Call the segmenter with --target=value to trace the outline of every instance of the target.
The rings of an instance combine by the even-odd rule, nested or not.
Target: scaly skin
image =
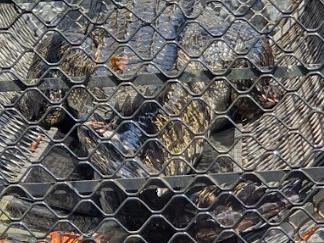
[[[73,88],[70,91],[66,101],[61,101],[66,94],[65,90],[59,89],[44,90],[44,94],[49,98],[50,102],[46,100],[40,92],[30,91],[24,94],[18,105],[21,112],[30,120],[38,120],[46,110],[51,109],[49,113],[43,120],[43,124],[51,126],[56,125],[63,120],[65,113],[63,107],[72,109],[76,114],[76,118],[79,118],[80,112],[87,112],[84,110],[86,104],[89,104],[95,100],[85,89],[79,88]],[[88,78],[95,69],[96,63],[80,49],[73,48],[61,35],[55,32],[44,37],[37,49],[38,53],[51,63],[55,63],[60,62],[59,67],[69,78],[83,77],[83,79]],[[42,61],[40,57],[36,55],[28,73],[28,78],[36,79],[42,77],[48,69],[48,65]],[[83,45],[86,51],[93,50],[90,55],[96,56],[100,51],[100,47],[101,35],[94,31],[85,41]],[[99,88],[95,88],[89,91],[97,98],[105,98],[104,94]],[[64,79],[62,73],[57,70],[52,70],[44,77],[60,77]],[[86,37],[81,34],[71,34],[68,40],[79,41]],[[58,102],[62,108],[50,108],[51,102]]]
[[[30,231],[41,232],[44,234],[60,219],[52,213],[48,208],[42,205],[37,205],[32,207],[33,203],[25,199],[13,196],[7,196],[2,199],[3,201],[1,207],[4,212],[9,215],[13,218],[17,218],[22,217],[25,212],[31,208],[31,210],[23,217],[23,221]],[[69,218],[70,222],[74,223],[82,232],[93,233],[94,228],[100,223],[100,218],[87,216],[80,214],[74,213]],[[57,224],[56,229],[68,232],[77,232],[76,229],[68,224]],[[57,210],[54,206],[55,213],[61,216],[70,213],[69,211]],[[3,223],[11,223],[11,219],[6,219]],[[7,201],[6,205],[3,205],[5,201]],[[16,237],[19,238],[19,234],[16,235]]]
[[[244,205],[252,206],[258,209],[259,213],[269,222],[279,222],[289,214],[289,210],[293,205],[291,204],[302,202],[311,188],[311,183],[303,183],[303,180],[299,178],[292,178],[283,182],[279,190],[286,195],[288,199],[282,197],[278,192],[269,190],[261,183],[254,181],[241,181],[233,190],[233,194],[221,194],[221,191],[215,186],[207,186],[198,190],[190,196],[191,199],[196,206],[202,208],[210,208],[209,211],[214,219],[204,217],[198,217],[192,227],[190,233],[194,238],[200,242],[213,242],[220,234],[225,229],[218,224],[220,224],[226,227],[232,226],[236,233],[242,235],[254,230],[265,229],[271,225],[264,221],[255,213],[251,212],[244,213],[244,209],[236,199],[241,200]],[[218,241],[227,240],[234,235],[228,232],[220,237]],[[218,223],[214,220],[215,218]]]
[[[188,164],[193,164],[200,155],[203,143],[203,141],[196,136],[199,134],[205,134],[209,119],[210,119],[208,110],[202,111],[206,106],[201,100],[195,100],[191,101],[191,97],[183,90],[179,88],[179,84],[169,84],[162,92],[156,100],[165,110],[165,112],[156,104],[151,101],[149,103],[143,104],[144,99],[139,95],[135,97],[132,102],[130,96],[120,109],[121,116],[132,116],[131,121],[124,122],[122,126],[123,119],[117,119],[110,121],[104,120],[98,113],[86,123],[87,126],[80,127],[79,132],[79,138],[89,151],[94,148],[99,144],[99,140],[95,138],[95,134],[104,138],[112,135],[114,130],[119,127],[115,134],[105,146],[99,146],[92,156],[92,162],[100,169],[102,173],[111,175],[123,162],[128,157],[132,157],[142,166],[153,169],[152,173],[162,172],[166,175],[184,174],[188,173],[190,168]],[[121,175],[127,177],[139,176],[139,174],[125,166],[124,172],[120,171]],[[176,115],[180,113],[181,121],[171,121],[169,114]],[[144,134],[153,135],[159,142],[154,141]],[[111,152],[104,152],[108,146]],[[148,91],[144,95],[151,95]],[[188,125],[187,129],[184,124]],[[143,150],[139,151],[142,146]],[[139,109],[137,113],[134,112]]]
[[[190,168],[201,154],[203,143],[202,139],[196,136],[206,134],[211,117],[205,103],[200,99],[192,100],[193,96],[179,84],[167,84],[155,100],[162,106],[160,107],[152,102],[141,107],[143,99],[132,90],[127,88],[120,90],[120,97],[125,97],[125,102],[117,100],[117,109],[125,116],[135,115],[131,119],[139,125],[137,126],[130,122],[125,123],[114,137],[105,146],[101,146],[92,154],[92,161],[102,173],[112,175],[128,156],[132,157],[143,167],[155,174],[160,173],[167,175],[185,174],[189,172]],[[161,37],[149,27],[142,27],[128,44],[136,49],[142,57],[153,57],[152,62],[164,71],[170,70],[174,65],[177,53],[175,46],[167,46],[155,57],[156,48],[161,48]],[[109,137],[113,131],[123,120],[107,121],[99,114],[86,124],[95,130],[95,133],[86,127],[79,128],[79,138],[89,152],[100,144],[94,136]],[[165,37],[171,38],[176,35],[177,30],[185,20],[184,16],[176,5],[171,5],[159,16],[156,26]],[[143,20],[150,21],[157,15],[156,11],[162,7],[161,3],[144,0],[134,2],[132,8]],[[124,55],[129,59],[123,71],[126,75],[132,72],[142,63],[132,51],[126,50]],[[125,165],[119,172],[119,176],[125,176],[130,177],[142,175],[141,170],[136,169],[131,165]],[[131,23],[127,27],[129,36],[138,28],[141,21],[133,15]],[[141,129],[156,137],[157,142],[149,139]],[[181,121],[171,121],[171,115],[178,115]],[[137,109],[141,109],[139,113],[133,114]],[[164,25],[166,19],[170,20],[168,24]],[[112,153],[107,152],[107,146]],[[125,154],[124,157],[118,150]],[[142,146],[143,150],[138,151]],[[151,67],[146,70],[151,71]]]
[[[207,32],[197,24],[192,23],[188,25],[182,34],[180,44],[183,49],[178,52],[177,68],[181,70],[186,67],[186,71],[191,72],[194,74],[206,69],[206,67],[212,72],[216,73],[227,68],[238,68],[251,66],[251,63],[260,68],[271,67],[273,64],[273,57],[268,40],[264,39],[261,35],[245,22],[240,21],[236,21],[230,25],[231,18],[228,14],[224,16],[217,14],[216,4],[211,3],[205,7],[204,12],[195,20],[207,29]],[[218,112],[224,112],[237,98],[239,94],[230,86],[230,82],[238,91],[244,91],[250,88],[256,80],[237,80],[227,81],[223,80],[211,81],[210,84],[200,82],[194,83],[192,88],[196,93],[200,93],[207,88],[204,98],[212,110]],[[277,103],[280,95],[276,87],[271,86],[268,79],[263,78],[258,81],[256,85],[249,93],[252,98],[266,108],[270,108]],[[250,99],[245,98],[241,98],[234,103],[242,118],[247,119],[251,118],[260,112],[257,107]],[[219,120],[217,124],[213,124],[213,128],[221,128],[223,121]],[[196,55],[200,55],[197,62],[190,57]],[[210,35],[223,35],[221,39]],[[238,53],[247,53],[243,55]],[[206,65],[205,68],[202,64]]]
[[[52,37],[48,36],[38,42],[46,30],[39,20],[30,13],[25,13],[20,10],[21,5],[11,2],[0,5],[0,10],[1,14],[0,23],[0,28],[8,28],[9,34],[1,35],[0,41],[3,47],[0,52],[0,67],[5,67],[13,65],[12,70],[13,74],[6,72],[1,73],[0,79],[6,81],[19,78],[28,84],[34,84],[35,80],[44,74],[48,67],[47,65],[41,63],[41,59],[36,55],[28,50],[28,48],[33,48],[38,45],[37,52],[50,62],[57,62],[64,53],[56,49],[60,44],[62,40],[57,36]],[[38,120],[49,105],[49,102],[38,92],[34,90],[26,92],[16,106],[28,120]],[[56,124],[61,121],[64,115],[60,108],[55,108],[44,119],[43,124],[51,126]],[[64,95],[63,90],[51,90],[43,93],[53,102],[59,102]],[[13,92],[13,97],[12,102],[20,98],[22,92]],[[61,75],[53,73],[53,75],[47,75],[47,77],[56,77]],[[50,3],[46,6],[55,7],[55,4],[51,5]],[[62,21],[61,26],[63,27],[66,21]],[[68,72],[68,66],[63,71]],[[50,11],[49,15],[54,14]],[[50,48],[49,42],[52,44]],[[79,72],[82,70],[74,70]],[[83,70],[84,73],[88,70]],[[14,64],[17,60],[18,62]]]
[[[29,52],[28,48],[34,47],[44,30],[44,28],[38,20],[31,14],[23,13],[12,1],[7,3],[1,3],[0,8],[0,28],[5,30],[1,30],[0,41],[1,50],[0,51],[0,66],[1,70],[0,79],[2,81],[7,81],[15,79],[20,79],[27,83],[29,82],[25,80],[28,72],[28,69],[32,62],[33,54]],[[5,67],[10,67],[10,73],[1,69]]]
[[[147,111],[143,108],[141,112],[133,121],[140,123],[140,119],[146,119],[147,124],[139,124],[140,127],[151,127],[151,133],[155,134],[159,133],[157,137],[161,144],[151,141],[145,145],[144,149],[139,156],[140,163],[167,175],[186,174],[198,159],[202,151],[203,140],[196,135],[204,135],[208,138],[208,126],[216,127],[212,120],[216,117],[212,111],[224,111],[234,99],[235,93],[226,81],[217,80],[208,87],[202,82],[190,83],[188,92],[180,85],[168,85],[157,99],[165,111],[157,107],[149,107],[150,116],[145,118]],[[244,23],[234,23],[224,37],[226,44],[222,42],[214,42],[199,59],[214,71],[226,68],[233,62],[237,62],[236,67],[243,67],[247,65],[247,61],[238,61],[236,52],[241,52],[253,46],[246,57],[254,63],[262,67],[271,64],[272,56],[269,52],[268,43],[262,39],[257,42],[259,35]],[[79,49],[73,49],[58,33],[43,40],[37,51],[44,56],[50,62],[55,63],[60,61],[59,67],[70,77],[82,76],[86,78],[94,72],[96,65],[95,61],[100,60],[104,44],[104,32],[98,29],[90,33],[90,37],[85,40],[82,47],[96,60],[93,60]],[[82,114],[88,114],[92,107],[95,100],[85,89],[78,88],[72,90],[67,99],[67,104],[61,102],[59,106],[72,108],[80,118]],[[128,152],[127,156],[138,155],[138,149],[143,146],[147,138],[135,125],[127,125],[126,131],[133,135],[132,139],[126,132],[115,135],[120,139],[125,136],[126,142],[113,143],[109,146],[120,146]],[[20,102],[21,110],[27,112],[29,119],[36,119],[41,113],[49,108],[48,102],[37,92],[28,92]],[[103,174],[110,174],[122,164],[125,156],[113,155],[109,151],[101,152],[99,147],[92,157],[92,162],[99,167]],[[182,34],[180,44],[186,49],[203,46],[212,38],[189,25]],[[206,6],[206,14],[201,15],[197,20],[206,25],[211,33],[216,34],[223,30],[226,22],[222,17],[213,16],[215,21],[210,22],[207,17],[208,11],[212,11],[211,6]],[[87,132],[87,126],[79,130],[79,138],[84,144],[88,152],[97,147],[99,142],[92,130]],[[176,56],[176,49],[169,48],[155,59],[167,70],[171,68]],[[49,66],[43,64],[40,58],[36,57],[28,76],[32,78],[40,78]],[[64,113],[62,108],[55,108],[45,118],[44,122],[52,126],[58,123],[63,119]],[[167,12],[176,16],[172,20],[173,25],[168,26],[170,34],[166,28],[160,30],[171,35],[184,17],[176,10]],[[65,94],[62,90],[46,90],[51,101],[59,102]],[[265,89],[267,80],[261,80],[252,91],[252,96],[257,99]],[[251,104],[242,100],[236,103],[242,113],[249,113],[254,114],[254,110],[250,111]],[[233,83],[237,89],[244,90],[253,84],[252,80],[240,80]],[[177,66],[181,66],[181,62],[185,62],[189,58],[182,51],[178,51]],[[101,99],[105,98],[105,94],[100,88],[92,90],[95,96]],[[196,63],[188,65],[194,74],[201,68]],[[189,91],[199,94],[203,93],[203,100],[194,99]],[[113,132],[111,128],[105,128],[103,133],[99,131],[100,136],[107,137],[107,131]],[[100,119],[94,118],[93,123],[104,122],[109,127],[105,118],[101,117]],[[178,114],[181,121],[171,121],[169,116]],[[152,35],[152,43],[148,42],[148,48],[159,41]],[[69,37],[73,40],[78,40],[82,35],[73,34]],[[61,76],[57,70],[48,76]],[[140,106],[140,102],[135,102],[133,112]],[[100,160],[107,157],[110,164]],[[133,172],[127,171],[124,176]],[[168,16],[160,16],[161,20]],[[124,66],[126,72],[129,65]],[[110,113],[109,108],[105,113]]]
[[[154,105],[145,105],[140,109],[141,104],[143,100],[130,97],[136,92],[130,92],[125,104],[122,113],[127,116],[133,116],[136,109],[141,111],[131,118],[136,123],[145,131],[150,127],[150,134],[156,134],[159,143],[151,141],[145,144],[147,137],[138,127],[130,123],[124,124],[107,146],[114,151],[115,156],[107,155],[103,150],[108,149],[101,146],[94,152],[92,162],[104,173],[113,174],[123,162],[126,157],[136,157],[136,161],[160,172],[165,175],[187,174],[195,163],[201,154],[204,141],[196,135],[208,136],[208,127],[222,126],[212,123],[215,116],[212,111],[225,111],[235,98],[236,94],[227,82],[222,80],[218,80],[209,85],[202,82],[196,82],[189,85],[168,84],[156,100],[161,104],[162,109]],[[214,71],[228,68],[231,63],[235,61],[238,63],[233,67],[244,67],[248,65],[247,61],[237,61],[239,55],[235,52],[242,52],[248,47],[252,48],[246,57],[258,66],[262,67],[271,65],[273,58],[267,40],[261,39],[257,42],[260,35],[246,24],[240,22],[233,25],[226,35],[225,39],[227,44],[215,42],[199,59]],[[79,138],[86,143],[86,147],[89,151],[97,147],[99,143],[94,136],[109,137],[113,131],[113,127],[118,127],[121,121],[113,122],[95,118],[88,125],[98,131],[94,133],[84,126],[79,134]],[[190,58],[178,49],[177,57],[174,55],[177,49],[169,47],[154,59],[153,63],[158,64],[165,72],[171,69],[173,61],[179,67]],[[195,48],[202,46],[213,38],[204,35],[201,31],[188,26],[181,36],[180,45],[186,49]],[[134,37],[130,42],[140,46],[145,56],[159,38],[155,39],[154,34],[147,28],[142,28],[142,32],[149,36],[147,41],[143,41],[141,36]],[[207,25],[212,33],[221,31],[226,22],[222,17],[212,16],[216,19],[211,23],[207,17],[211,7],[206,7],[206,14],[199,16],[198,21]],[[236,104],[243,115],[255,115],[257,109],[251,105],[248,100],[240,99]],[[263,91],[266,95],[268,80],[260,80],[251,93],[252,98],[261,100]],[[178,17],[170,18],[175,24],[161,30],[171,36],[178,30],[174,27],[181,22],[182,15],[175,10],[168,12]],[[254,80],[239,80],[232,83],[238,90],[245,90],[251,86]],[[128,176],[139,176],[140,172],[135,172],[124,166],[119,175]],[[201,65],[192,62],[188,67],[194,76],[201,69]],[[130,63],[126,64],[124,72],[129,72],[134,69],[133,56],[128,53]],[[120,151],[124,151],[128,154],[124,156],[111,147],[113,142],[121,139],[128,141],[123,143],[115,144]],[[195,94],[203,94],[203,99],[193,99],[192,91]],[[170,115],[178,115],[181,121],[171,121]],[[144,14],[143,18],[153,18]],[[163,19],[167,16],[159,17]],[[101,126],[99,122],[104,122]]]

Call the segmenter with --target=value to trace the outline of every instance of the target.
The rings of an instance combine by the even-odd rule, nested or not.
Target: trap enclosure
[[[0,3],[0,239],[6,242],[159,242],[181,243],[238,242],[324,242],[324,133],[323,128],[324,86],[324,2],[320,0],[116,0],[83,0],[39,1],[7,0]]]

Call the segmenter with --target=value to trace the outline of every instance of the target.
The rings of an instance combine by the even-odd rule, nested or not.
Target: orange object
[[[307,231],[300,236],[303,241],[307,241],[314,233],[318,228],[316,225],[312,225]]]
[[[83,237],[78,234],[74,233],[70,233],[64,232],[54,231],[49,234],[49,243],[77,243],[81,242],[82,238]],[[46,243],[42,241],[38,243]]]
[[[42,142],[43,138],[42,136],[38,136],[35,141],[32,142],[30,146],[30,151],[33,153],[36,151],[41,142]]]
[[[128,57],[126,56],[112,56],[110,60],[110,62],[114,70],[119,71],[125,70],[124,69],[125,67],[128,62]]]
[[[83,239],[83,236],[79,235],[79,234],[71,232],[66,232],[54,231],[48,234],[48,241],[38,241],[38,243],[81,243]],[[103,236],[100,234],[95,233],[93,236],[96,243],[103,243]],[[4,243],[1,241],[0,239],[0,243]]]

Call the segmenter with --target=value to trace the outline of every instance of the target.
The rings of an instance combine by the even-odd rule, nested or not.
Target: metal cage
[[[323,202],[324,170],[324,124],[323,120],[324,96],[324,2],[320,0],[86,0],[39,1],[8,0],[0,2],[0,213],[0,242],[110,242],[168,242],[173,243],[204,242],[324,242],[324,206]]]

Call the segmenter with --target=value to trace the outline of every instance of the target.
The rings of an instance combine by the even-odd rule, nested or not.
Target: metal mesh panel
[[[0,3],[0,221],[0,241],[9,242],[212,242],[324,242],[323,183],[324,144],[323,115],[324,99],[323,78],[324,4],[322,0],[229,0],[217,1],[195,0],[92,0],[31,1],[13,0]]]

